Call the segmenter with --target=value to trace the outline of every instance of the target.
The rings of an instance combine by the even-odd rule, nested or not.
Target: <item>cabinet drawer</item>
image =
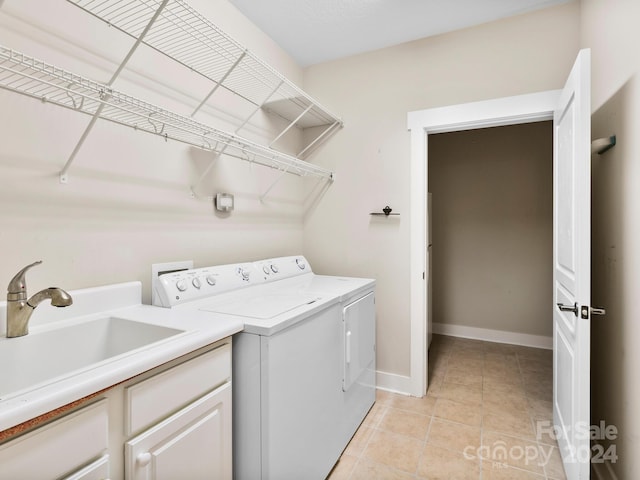
[[[109,455],[107,454],[78,471],[64,478],[63,480],[107,480],[109,477]]]
[[[222,384],[230,380],[231,376],[231,345],[227,343],[211,351],[130,387],[125,390],[125,435],[130,435],[140,431],[155,423]]]
[[[0,446],[0,479],[28,479],[32,480],[57,478],[66,475],[102,455],[108,449],[108,420],[107,401],[103,400],[39,428],[32,432]]]

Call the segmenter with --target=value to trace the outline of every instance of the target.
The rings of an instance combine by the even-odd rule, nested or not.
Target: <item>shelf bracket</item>
[[[283,82],[282,80],[278,85],[266,98],[260,105],[257,105],[255,109],[245,119],[234,131],[234,134],[237,134],[249,121],[258,111],[260,111],[263,106],[273,94],[275,94],[282,84]]]
[[[314,141],[313,141],[302,150],[297,156],[298,158],[302,158],[302,157],[310,148],[324,137],[331,131],[335,129],[335,127],[339,126],[341,122],[340,121],[336,121],[332,124],[316,137]]]
[[[64,184],[68,183],[68,177],[67,173],[77,154],[81,148],[96,122],[105,106],[110,96],[109,94],[105,94],[104,98],[100,99],[103,101],[96,110],[71,154],[64,166],[59,175],[60,179],[60,183]]]
[[[230,68],[216,84],[213,88],[209,93],[201,102],[196,108],[191,115],[192,118],[209,99],[216,91],[226,80],[228,77],[247,54],[247,50],[245,49]]]
[[[269,144],[269,148],[271,148],[273,144],[274,144],[301,119],[304,115],[310,111],[314,104],[310,104],[307,108],[296,117],[277,137]]]
[[[284,169],[281,173],[276,179],[268,188],[259,198],[260,202],[262,203],[268,194],[284,176],[288,171],[288,169]]]
[[[89,134],[92,130],[104,107],[110,96],[106,93],[105,98],[101,98],[102,102],[97,109],[71,154],[60,173],[60,183],[68,183],[68,177],[67,173],[77,154],[81,148]],[[163,0],[143,31],[132,46],[127,54],[106,85],[109,87],[114,83],[141,43],[143,39],[157,19],[169,0]]]
[[[191,198],[197,198],[196,189],[209,172],[217,162],[224,151],[228,147],[225,145],[219,152],[215,152],[214,156],[211,160],[209,164],[198,179],[192,186],[190,190],[191,190]]]
[[[275,88],[271,92],[262,102],[261,104],[257,105],[250,115],[244,120],[242,124],[237,127],[233,132],[237,134],[249,121],[257,112],[261,110],[266,102],[277,92],[280,87],[284,82],[282,79]]]
[[[262,104],[257,106],[251,114],[234,130],[234,134],[237,134],[249,121],[262,107],[278,90],[284,81],[282,79],[271,93],[266,97]],[[215,163],[215,162],[225,151],[229,145],[227,144],[216,154],[216,158],[212,161],[203,173],[198,179],[191,187],[192,197],[195,197],[195,191],[206,176]],[[236,64],[241,60],[239,59]],[[194,110],[194,114],[196,113]]]

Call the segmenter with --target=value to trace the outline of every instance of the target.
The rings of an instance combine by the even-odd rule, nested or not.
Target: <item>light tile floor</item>
[[[421,399],[379,391],[375,404],[344,452],[328,480],[422,479],[436,480],[564,480],[565,476],[555,440],[548,433],[552,424],[552,351],[443,336],[434,336],[429,355],[429,385],[427,396]]]

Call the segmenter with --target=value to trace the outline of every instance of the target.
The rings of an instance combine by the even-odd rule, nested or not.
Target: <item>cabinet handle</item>
[[[143,467],[146,467],[151,461],[152,455],[148,452],[143,452],[145,453],[140,453],[136,458],[138,464]]]
[[[351,363],[351,339],[352,333],[351,331],[347,331],[346,336],[346,363],[349,364]]]

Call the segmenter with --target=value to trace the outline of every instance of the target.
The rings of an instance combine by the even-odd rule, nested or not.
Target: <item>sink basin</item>
[[[20,338],[3,339],[0,343],[0,400],[9,395],[76,372],[183,332],[184,331],[115,317],[105,317],[32,334]]]

